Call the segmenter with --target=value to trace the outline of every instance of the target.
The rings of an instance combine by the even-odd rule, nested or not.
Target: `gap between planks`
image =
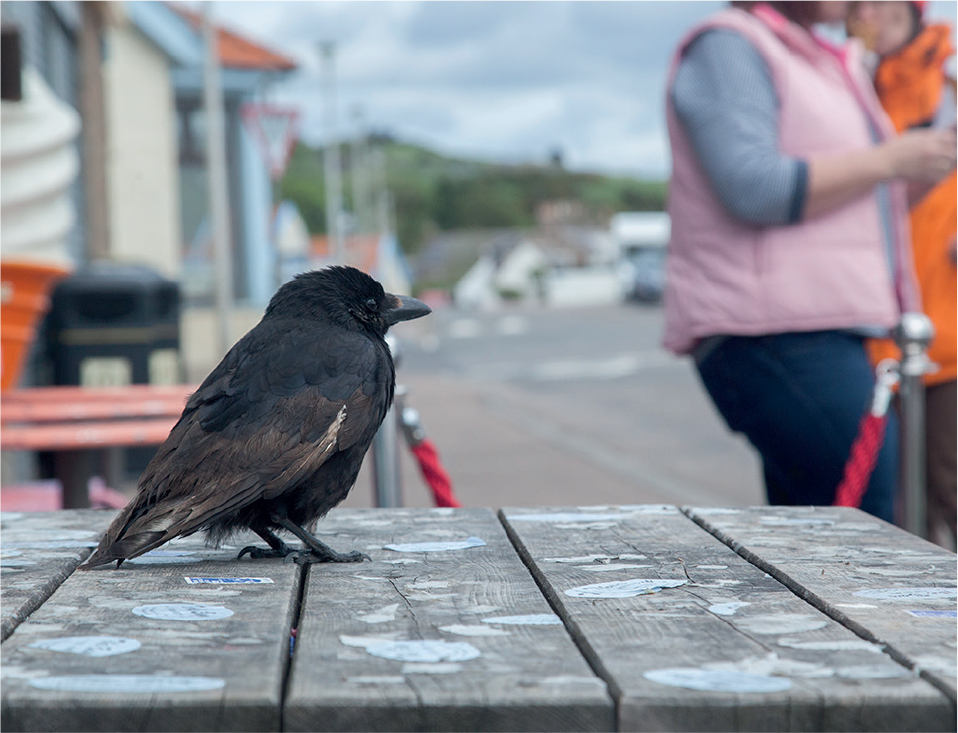
[[[294,658],[297,650],[298,630],[307,593],[310,574],[310,563],[301,563],[299,567],[296,592],[297,596],[288,634],[289,644],[289,652],[285,659],[280,689],[279,712],[279,731],[285,731],[285,717],[286,703],[292,671]]]
[[[741,557],[776,580],[799,598],[851,631],[864,640],[877,645],[894,661],[910,671],[915,671],[915,663],[904,653],[899,650],[892,644],[882,639],[791,577],[787,573],[747,548],[743,544],[703,518],[696,516],[692,507],[683,506],[678,509],[690,520],[724,544]],[[927,673],[925,669],[919,669],[918,676],[943,693],[954,706],[957,702],[955,692],[933,675]]]
[[[500,508],[496,511],[496,515],[514,549],[554,613],[561,619],[564,627],[586,662],[598,678],[604,681],[613,700],[614,730],[619,730],[619,703],[624,693],[617,684],[613,676],[603,664],[599,655],[561,604],[555,591],[546,581],[544,576]]]

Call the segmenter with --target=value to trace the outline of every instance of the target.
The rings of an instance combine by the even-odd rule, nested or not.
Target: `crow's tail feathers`
[[[138,556],[162,544],[166,536],[166,531],[154,531],[150,532],[142,532],[125,537],[109,544],[102,542],[86,563],[80,566],[79,570],[88,570],[117,561],[118,565],[127,559]]]
[[[144,554],[170,539],[167,528],[168,517],[161,516],[151,521],[146,521],[146,514],[152,514],[135,499],[117,516],[101,540],[98,546],[86,563],[80,566],[80,570],[87,570],[116,561],[118,565],[125,560]]]

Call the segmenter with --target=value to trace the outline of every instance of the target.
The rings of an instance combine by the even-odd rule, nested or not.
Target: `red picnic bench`
[[[117,448],[156,445],[164,441],[181,413],[194,385],[155,386],[151,385],[130,385],[122,387],[89,388],[85,387],[48,387],[26,388],[4,392],[0,398],[0,449],[7,451],[51,451],[54,455],[54,475],[63,485],[63,508],[80,508],[89,506],[87,487],[90,478],[107,463],[103,459]],[[99,453],[99,467],[92,459]]]

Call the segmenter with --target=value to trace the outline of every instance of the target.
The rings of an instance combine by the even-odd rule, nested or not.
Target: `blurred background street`
[[[730,506],[763,504],[759,467],[753,451],[743,440],[730,434],[708,401],[688,360],[675,359],[659,347],[662,313],[658,307],[614,306],[551,310],[531,306],[510,308],[488,313],[463,313],[450,308],[396,329],[403,350],[398,380],[410,389],[408,403],[420,412],[423,426],[435,442],[461,501],[467,506],[675,503]],[[405,504],[428,507],[430,498],[411,456],[405,450],[401,464]],[[371,477],[366,467],[346,506],[371,506]]]

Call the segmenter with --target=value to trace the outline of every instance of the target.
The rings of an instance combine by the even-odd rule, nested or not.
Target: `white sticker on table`
[[[582,598],[624,598],[655,593],[667,588],[674,588],[684,585],[689,581],[678,579],[663,579],[634,579],[623,581],[617,581],[579,586],[564,591],[567,596]]]
[[[737,621],[736,626],[748,632],[756,634],[787,634],[798,633],[816,630],[825,627],[829,621],[820,615],[785,613],[781,614],[768,614],[748,616]]]
[[[763,517],[759,519],[759,524],[770,526],[801,526],[805,525],[812,526],[828,526],[836,524],[834,520],[819,518],[785,517],[771,516],[769,517]]]
[[[835,670],[835,676],[846,679],[887,679],[910,677],[913,673],[906,669],[894,664],[883,664],[881,665],[855,665],[837,668]]]
[[[708,609],[711,613],[722,616],[732,616],[741,608],[751,605],[749,602],[728,602],[724,603],[716,604],[711,605]]]
[[[397,552],[411,553],[426,552],[441,552],[468,549],[487,545],[483,540],[477,537],[470,537],[465,540],[460,541],[389,544],[384,546],[385,549]]]
[[[875,589],[859,591],[852,594],[858,597],[885,600],[940,600],[958,597],[958,588],[952,587],[912,587],[910,588],[897,588]]]
[[[600,554],[591,555],[557,558],[543,558],[540,562],[565,563],[579,563],[608,562],[625,556],[615,556]],[[645,556],[628,556],[640,559],[645,559]]]
[[[44,541],[51,541],[78,540],[84,540],[92,538],[97,534],[94,530],[74,529],[51,529],[44,531]]]
[[[0,567],[5,568],[17,568],[31,566],[37,563],[34,561],[23,558],[4,558],[0,560]]]
[[[785,678],[725,670],[708,670],[697,668],[667,668],[645,672],[643,676],[647,679],[660,684],[694,690],[739,693],[769,693],[785,691],[791,688],[791,681]]]
[[[130,638],[106,636],[74,636],[39,640],[30,644],[29,647],[59,652],[70,653],[93,657],[107,657],[127,653],[138,650],[141,646],[140,641]]]
[[[223,619],[232,616],[234,612],[226,607],[184,603],[169,603],[167,604],[150,604],[136,607],[131,611],[136,615],[150,619],[167,620],[198,621]]]
[[[399,607],[398,603],[385,606],[375,611],[363,614],[359,614],[358,618],[362,621],[369,624],[376,624],[394,621]]]
[[[52,541],[30,541],[8,542],[2,545],[6,548],[53,549],[71,549],[90,548],[98,546],[98,542],[94,540],[54,540]]]
[[[443,626],[439,627],[441,631],[461,636],[504,636],[510,634],[510,632],[490,626],[484,626],[480,624],[473,625],[463,624],[452,624],[454,625]]]
[[[622,512],[557,512],[551,513],[509,514],[508,521],[516,521],[546,523],[564,523],[610,521],[617,521],[630,518],[635,512],[626,513]]]
[[[429,663],[466,661],[479,657],[481,653],[477,648],[467,642],[449,642],[438,640],[427,640],[423,641],[387,641],[366,645],[366,652],[373,656],[399,661]]]
[[[79,692],[103,694],[129,693],[140,694],[204,692],[223,688],[225,684],[224,679],[204,677],[187,677],[148,675],[91,675],[58,676],[32,679],[27,683],[36,689],[66,692]]]
[[[824,651],[861,651],[875,653],[882,653],[881,645],[862,640],[851,639],[802,641],[785,637],[776,640],[778,645],[801,650]]]
[[[153,550],[138,557],[127,560],[126,562],[134,564],[183,564],[199,562],[199,558],[193,557],[195,551],[159,550]]]
[[[555,614],[548,613],[544,614],[532,614],[491,617],[482,619],[482,623],[491,624],[518,625],[562,625],[561,619]]]
[[[596,573],[643,569],[655,567],[647,564],[615,564],[611,563],[609,564],[600,564],[578,565],[575,569]]]

